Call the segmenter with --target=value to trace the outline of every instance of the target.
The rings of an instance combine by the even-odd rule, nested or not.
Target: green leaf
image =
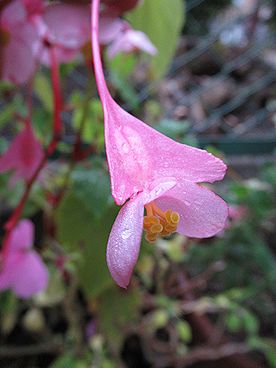
[[[185,320],[181,320],[177,322],[176,327],[178,333],[180,338],[183,342],[188,343],[191,341],[192,337],[192,333],[191,328],[188,322],[184,321]]]
[[[109,206],[105,213],[98,220],[86,205],[88,198],[78,196],[73,188],[64,198],[57,211],[56,216],[58,231],[58,240],[71,251],[77,251],[81,254],[81,259],[77,265],[76,264],[81,285],[88,298],[95,297],[113,283],[106,264],[105,256],[106,246],[110,230],[119,208],[113,206]]]
[[[95,168],[87,170],[86,168],[82,168],[80,167],[74,171],[72,176],[73,182],[73,189],[75,194],[82,202],[85,207],[94,217],[98,219],[102,217],[104,213],[113,201],[111,197],[110,190],[110,184],[108,175],[106,171],[101,168]]]
[[[151,59],[151,72],[153,77],[157,79],[163,76],[167,69],[176,50],[178,39],[184,23],[185,15],[185,10],[183,4],[183,0],[144,0],[144,2],[128,15],[128,19],[134,28],[145,32],[150,39],[157,48],[159,53]]]
[[[113,286],[100,295],[99,300],[99,308],[98,312],[99,324],[101,330],[108,339],[111,345],[118,348],[121,344],[124,337],[122,333],[122,329],[136,320],[138,313],[138,308],[140,304],[141,296],[138,289],[131,289],[125,290],[121,289],[116,286]]]
[[[83,125],[82,133],[82,137],[83,141],[90,144],[94,141],[101,149],[104,144],[104,134],[103,115],[101,103],[98,99],[93,99],[87,103],[83,97],[81,101],[81,97],[76,95],[72,96],[73,103],[76,104],[76,107],[73,114],[72,120],[74,128],[79,129]]]
[[[52,112],[53,110],[53,106],[52,89],[50,85],[49,81],[46,77],[46,76],[41,73],[39,73],[38,75],[37,73],[34,83],[34,90],[37,95],[41,101],[44,107],[48,112]]]
[[[4,105],[5,106],[1,108],[0,121],[0,128],[1,128],[14,117],[15,112],[19,110],[20,106],[23,104],[22,99],[21,97],[17,96],[16,96],[12,102],[8,104]]]

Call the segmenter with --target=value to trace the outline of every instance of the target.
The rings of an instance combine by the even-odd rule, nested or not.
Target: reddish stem
[[[8,252],[8,248],[9,240],[11,233],[15,227],[20,217],[30,193],[33,185],[35,182],[48,159],[53,153],[56,148],[59,141],[61,137],[62,129],[62,124],[60,115],[62,106],[60,90],[59,73],[54,47],[49,49],[51,60],[51,75],[53,91],[54,112],[53,115],[53,131],[52,138],[48,145],[46,149],[43,157],[37,168],[30,179],[26,183],[25,190],[17,206],[14,210],[10,217],[7,221],[5,225],[5,234],[3,242],[2,255],[2,259],[4,259]]]

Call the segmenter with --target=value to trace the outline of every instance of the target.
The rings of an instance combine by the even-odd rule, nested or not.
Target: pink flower
[[[131,275],[138,258],[143,228],[146,232],[146,238],[150,241],[154,241],[158,235],[166,236],[175,231],[190,237],[210,237],[217,233],[224,227],[228,213],[228,208],[225,202],[211,191],[198,184],[204,182],[213,182],[221,179],[225,176],[226,167],[222,161],[205,151],[177,143],[151,128],[122,109],[113,99],[108,91],[104,77],[100,56],[98,40],[98,22],[99,0],[94,0],[92,16],[92,45],[96,79],[105,117],[105,141],[107,157],[110,173],[112,194],[117,204],[123,205],[113,225],[107,247],[107,263],[112,276],[119,286],[126,288],[130,281]],[[144,206],[148,215],[144,216]]]
[[[83,46],[90,40],[90,24],[89,7],[80,5],[56,4],[49,4],[46,8],[44,14],[40,17],[36,19],[36,25],[41,38],[43,40],[42,44],[37,44],[36,51],[37,56],[41,62],[47,65],[51,65],[51,59],[49,51],[49,47],[55,47],[55,50],[58,63],[65,63],[73,60],[80,51]]]
[[[35,71],[35,57],[33,51],[33,46],[38,40],[38,35],[36,30],[31,21],[31,14],[27,13],[29,8],[25,6],[24,1],[15,0],[5,7],[0,16],[0,43],[2,48],[1,53],[1,73],[2,79],[10,81],[16,84],[22,84],[28,81],[28,80]]]
[[[117,35],[117,36],[109,46],[107,51],[109,58],[113,58],[120,52],[128,53],[132,52],[136,50],[140,50],[148,53],[154,56],[158,51],[149,39],[143,32],[131,29],[130,27],[126,27],[124,31]]]
[[[0,158],[0,173],[10,170],[14,170],[14,174],[12,178],[12,183],[16,182],[19,179],[29,180],[32,176],[38,167],[43,157],[43,151],[41,146],[34,134],[31,126],[28,122],[25,128],[19,133],[11,143],[9,147],[5,153]]]
[[[22,220],[11,233],[8,242],[8,252],[5,258],[2,262],[2,269],[0,269],[0,290],[11,289],[18,297],[26,298],[30,297],[46,288],[48,281],[48,271],[37,252],[31,249],[33,243],[34,229],[33,224],[28,220]]]

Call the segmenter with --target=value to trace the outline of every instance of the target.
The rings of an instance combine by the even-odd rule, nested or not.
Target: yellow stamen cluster
[[[177,226],[179,222],[180,218],[179,214],[176,212],[174,212],[170,209],[164,212],[159,208],[157,206],[154,202],[152,202],[145,206],[147,214],[144,218],[144,230],[146,233],[145,237],[147,241],[151,243],[155,242],[158,236],[165,237],[170,235],[177,230]]]

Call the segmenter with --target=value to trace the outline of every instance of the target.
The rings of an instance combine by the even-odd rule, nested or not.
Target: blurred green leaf
[[[19,96],[15,96],[15,97],[12,102],[11,102],[7,104],[3,106],[5,107],[1,107],[0,122],[0,128],[14,118],[14,116],[15,112],[19,110],[23,103],[22,98]]]
[[[79,189],[75,187],[65,196],[57,211],[56,216],[58,231],[58,238],[61,243],[70,250],[79,252],[81,256],[81,260],[77,265],[81,285],[88,297],[94,297],[98,295],[109,286],[113,283],[106,264],[105,255],[107,241],[112,224],[119,209],[113,205],[108,207],[101,217],[95,217],[95,212],[92,204],[87,206],[87,202],[91,200],[83,194],[81,196],[75,192]],[[93,192],[93,187],[90,188]]]
[[[270,367],[275,368],[276,366],[276,349],[271,350],[266,352],[266,357],[269,363]]]
[[[52,89],[50,83],[48,79],[44,74],[40,73],[37,73],[34,82],[34,91],[37,95],[42,103],[44,108],[49,112],[53,112],[53,104]]]
[[[236,313],[236,311],[232,311],[228,313],[227,314],[225,318],[225,322],[227,329],[231,332],[238,332],[242,327],[242,321],[241,316]]]
[[[98,145],[101,150],[104,144],[104,134],[103,115],[101,103],[98,99],[92,99],[88,101],[85,100],[84,97],[78,96],[75,93],[71,98],[76,106],[73,113],[72,122],[75,129],[82,129],[82,134],[81,136],[83,141],[89,144],[94,143]],[[83,128],[80,127],[83,126]]]
[[[111,346],[119,348],[124,338],[124,334],[122,332],[123,328],[128,326],[135,321],[138,315],[138,309],[140,305],[141,296],[138,288],[125,290],[121,289],[116,286],[113,286],[100,295],[98,302],[99,307],[98,311],[99,325],[101,330],[108,339]]]
[[[165,120],[161,120],[159,124],[155,125],[155,128],[161,132],[162,133],[174,139],[176,139],[180,137],[178,136],[183,136],[187,131],[189,127],[189,123],[186,121],[178,121],[167,119],[163,119]]]
[[[134,28],[145,32],[146,34],[156,47],[159,53],[151,59],[151,73],[154,78],[161,78],[167,70],[168,67],[175,52],[179,36],[183,26],[185,17],[185,11],[182,0],[144,0],[144,2],[128,15],[128,19]]]
[[[75,194],[82,202],[84,206],[89,212],[94,217],[98,219],[101,218],[108,208],[113,202],[110,191],[110,183],[109,178],[107,172],[103,168],[99,168],[95,167],[90,169],[79,167],[74,171],[72,175],[73,185],[73,190]]]
[[[188,343],[191,341],[192,337],[192,333],[191,328],[188,322],[187,322],[183,320],[178,320],[176,324],[176,328],[180,338],[183,342]]]

